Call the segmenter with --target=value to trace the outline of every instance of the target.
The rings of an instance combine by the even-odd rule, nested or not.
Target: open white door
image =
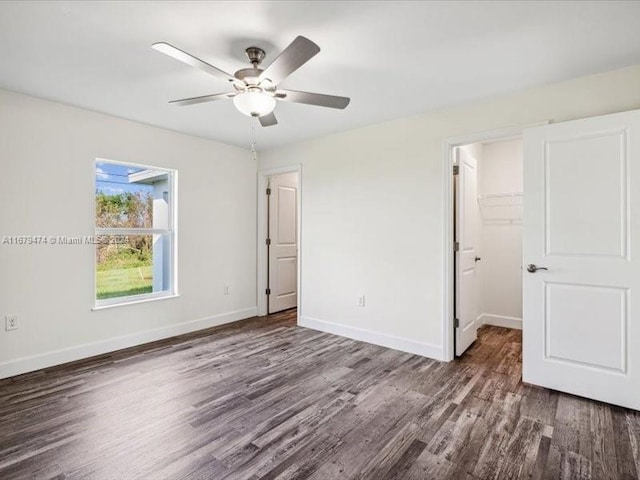
[[[270,177],[269,214],[269,236],[270,240],[269,253],[269,291],[268,312],[272,313],[297,306],[297,194],[298,190],[297,173],[288,173]]]
[[[462,148],[457,148],[457,163],[458,171],[456,189],[456,231],[455,236],[457,244],[456,255],[456,317],[457,321],[456,336],[456,355],[460,355],[476,340],[478,327],[477,320],[478,315],[477,300],[477,280],[476,263],[479,259],[477,255],[478,222],[477,183],[477,160]]]
[[[523,381],[593,399],[640,410],[640,110],[533,128],[525,132],[524,186],[523,305]]]

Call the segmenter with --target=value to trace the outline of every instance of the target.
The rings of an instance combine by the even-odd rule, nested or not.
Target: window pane
[[[103,235],[98,237],[96,249],[96,299],[100,300],[137,295],[163,292],[171,290],[171,277],[170,273],[171,255],[170,234],[164,235]]]
[[[146,228],[169,229],[169,180],[167,172],[106,162],[97,162],[95,174],[96,218],[96,228]]]

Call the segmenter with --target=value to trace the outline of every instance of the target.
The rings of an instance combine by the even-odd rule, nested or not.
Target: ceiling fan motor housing
[[[259,68],[244,68],[246,69],[241,69],[235,72],[234,76],[238,79],[244,82],[248,85],[258,85],[259,81],[259,77],[263,70]]]

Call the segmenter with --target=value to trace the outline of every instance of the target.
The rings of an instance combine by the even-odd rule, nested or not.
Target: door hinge
[[[266,295],[270,295],[271,293],[271,289],[269,288],[268,287],[265,291]]]
[[[266,195],[271,195],[271,189],[269,186],[266,190]]]
[[[454,165],[453,168],[453,175],[459,175],[459,167],[458,165]]]
[[[459,328],[460,324],[460,322],[458,318],[454,318],[454,328]]]
[[[271,240],[272,239],[268,238],[266,240],[266,245],[269,245],[267,246],[271,245]]]
[[[460,247],[460,243],[458,242],[454,242],[454,251],[459,251]]]

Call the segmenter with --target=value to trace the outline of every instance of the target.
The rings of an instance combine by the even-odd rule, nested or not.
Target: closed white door
[[[456,240],[457,244],[456,255],[456,355],[461,355],[476,340],[478,325],[477,319],[478,315],[477,296],[478,298],[477,273],[476,264],[478,259],[478,214],[477,191],[477,160],[463,148],[457,148],[457,160],[458,171],[456,187]]]
[[[297,196],[298,189],[297,173],[289,173],[270,177],[269,214],[269,289],[268,312],[272,313],[295,307],[297,303]]]
[[[533,128],[525,132],[523,271],[523,381],[557,390],[640,410],[640,226],[640,110]]]

